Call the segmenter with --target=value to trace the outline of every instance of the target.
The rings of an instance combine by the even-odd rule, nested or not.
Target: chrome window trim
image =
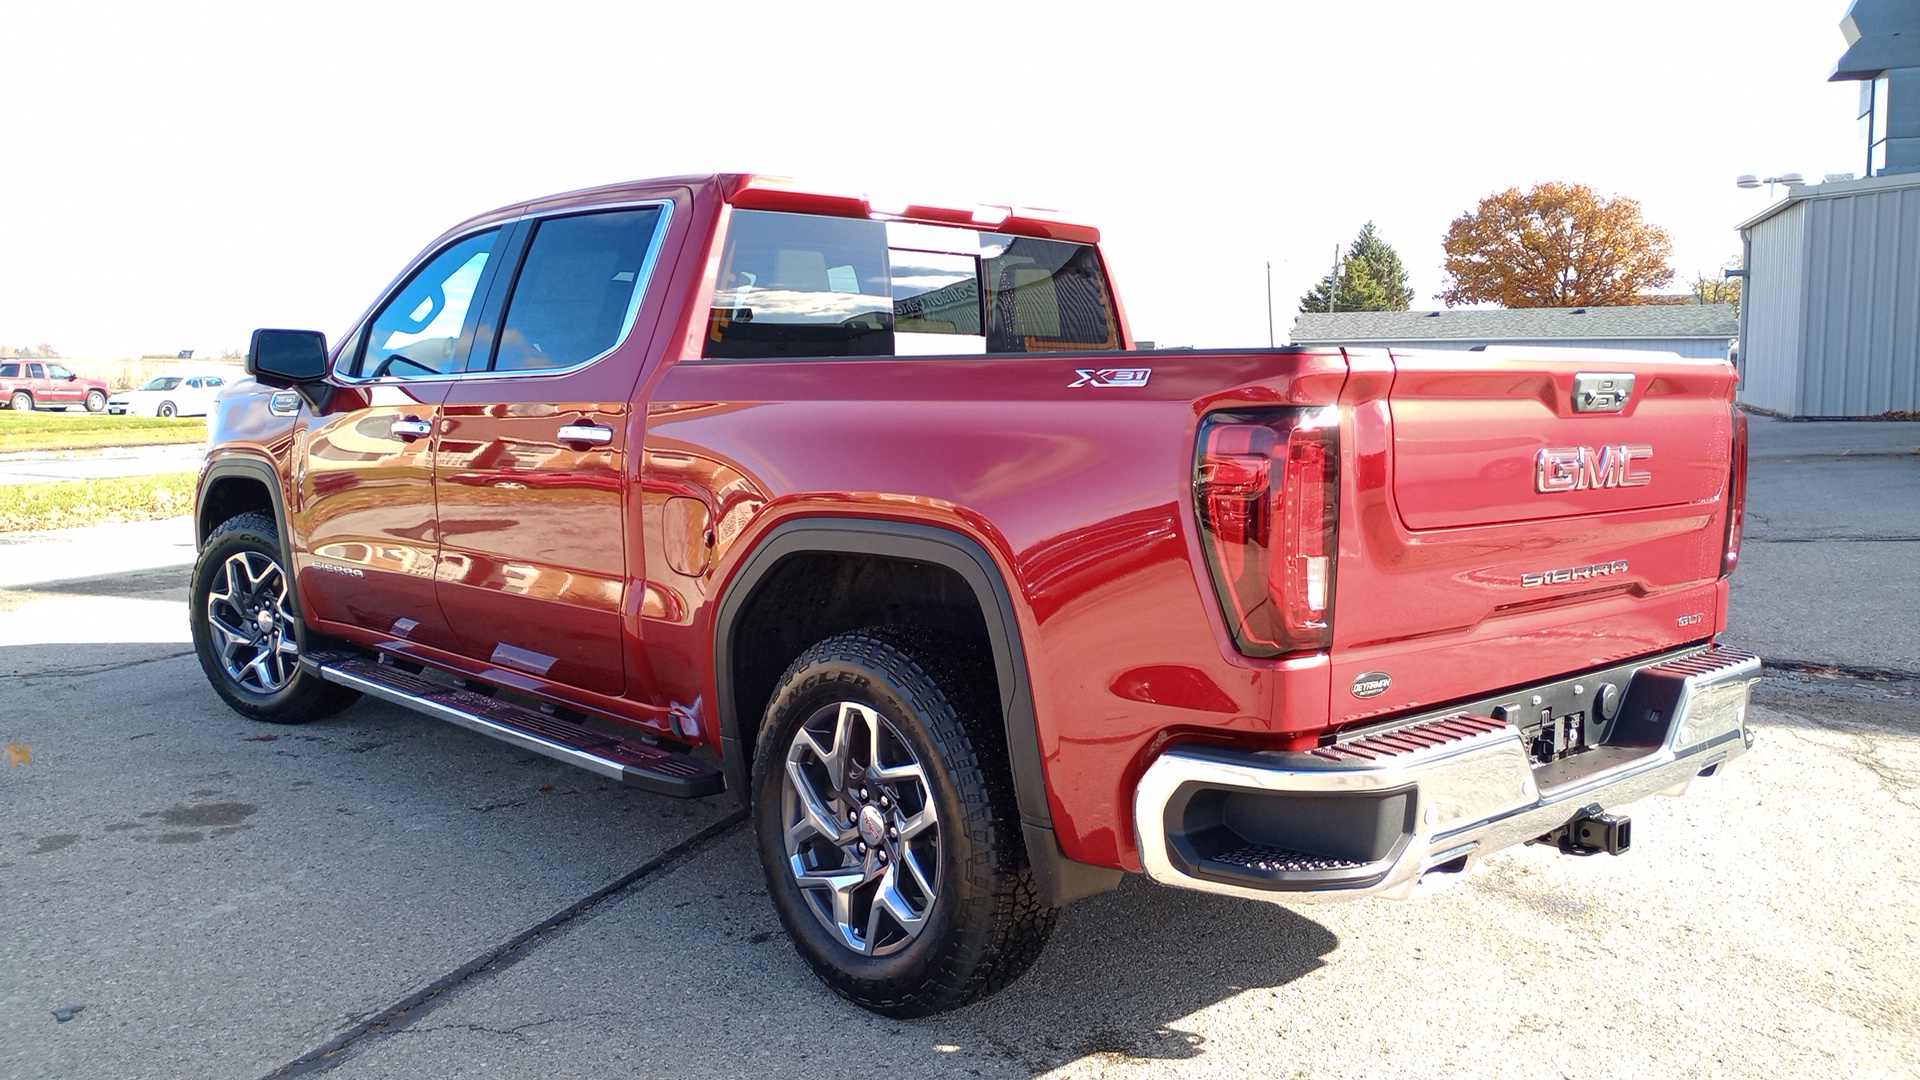
[[[604,359],[626,343],[645,299],[670,226],[674,205],[673,199],[654,198],[642,200],[595,204],[533,212],[481,226],[450,239],[445,245],[422,254],[402,272],[396,288],[381,296],[369,310],[369,315],[346,335],[348,341],[356,337],[426,262],[440,252],[491,229],[504,232],[518,223],[625,209],[660,207],[661,215],[635,277],[634,292],[619,333],[611,346],[586,360],[564,368],[538,369],[503,372],[488,370],[450,372],[406,377],[389,375],[373,379],[343,374],[339,368],[352,358],[342,357],[333,370],[333,378],[345,385],[363,386],[426,383],[459,379],[480,381],[493,379],[552,377],[575,373]],[[511,295],[500,313],[503,322],[511,303]],[[517,279],[520,266],[513,271]]]

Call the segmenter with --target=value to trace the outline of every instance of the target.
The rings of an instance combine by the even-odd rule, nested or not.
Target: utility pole
[[[1274,316],[1272,282],[1272,270],[1270,259],[1266,264],[1266,274],[1267,308],[1268,306],[1270,348],[1275,347]]]
[[[1341,244],[1336,243],[1334,254],[1332,270],[1329,281],[1328,313],[1333,313],[1335,309],[1335,298],[1339,281]]]

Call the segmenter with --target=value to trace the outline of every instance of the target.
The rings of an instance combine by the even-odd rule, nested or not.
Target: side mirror
[[[328,373],[328,355],[324,335],[316,331],[273,329],[259,329],[253,332],[245,369],[260,383],[273,387],[292,388],[305,384],[321,382]]]

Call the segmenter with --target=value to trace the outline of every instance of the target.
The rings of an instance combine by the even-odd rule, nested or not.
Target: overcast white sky
[[[1736,174],[1859,172],[1864,156],[1854,121],[1857,85],[1825,82],[1842,50],[1843,0],[1679,0],[1111,4],[984,0],[945,4],[655,3],[56,3],[21,0],[0,6],[0,345],[53,344],[76,358],[243,347],[256,325],[309,327],[339,334],[418,248],[462,217],[533,196],[629,178],[721,170],[770,171],[852,190],[1066,208],[1099,224],[1137,335],[1166,344],[1264,345],[1268,333],[1264,265],[1271,259],[1280,340],[1304,292],[1367,219],[1403,254],[1421,307],[1438,307],[1444,228],[1489,192],[1560,178],[1640,200],[1648,219],[1672,233],[1680,278],[1716,270],[1739,250],[1733,225],[1764,207],[1766,192],[1736,189]]]

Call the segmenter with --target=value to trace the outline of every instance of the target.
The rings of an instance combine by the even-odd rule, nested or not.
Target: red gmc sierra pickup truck
[[[427,247],[332,349],[312,331],[259,330],[248,361],[260,388],[221,399],[199,488],[191,613],[197,653],[216,691],[241,714],[278,723],[324,718],[362,694],[392,701],[654,792],[698,798],[728,791],[750,808],[771,897],[797,949],[829,986],[863,1006],[902,1017],[948,1009],[1006,985],[1038,956],[1061,906],[1139,871],[1166,885],[1285,903],[1409,893],[1532,840],[1571,854],[1623,851],[1632,837],[1620,805],[1712,773],[1749,746],[1745,712],[1760,661],[1719,643],[1741,534],[1746,435],[1728,363],[1622,351],[1135,350],[1093,227],[1009,207],[878,205],[745,174],[640,181],[537,200],[470,219]]]

